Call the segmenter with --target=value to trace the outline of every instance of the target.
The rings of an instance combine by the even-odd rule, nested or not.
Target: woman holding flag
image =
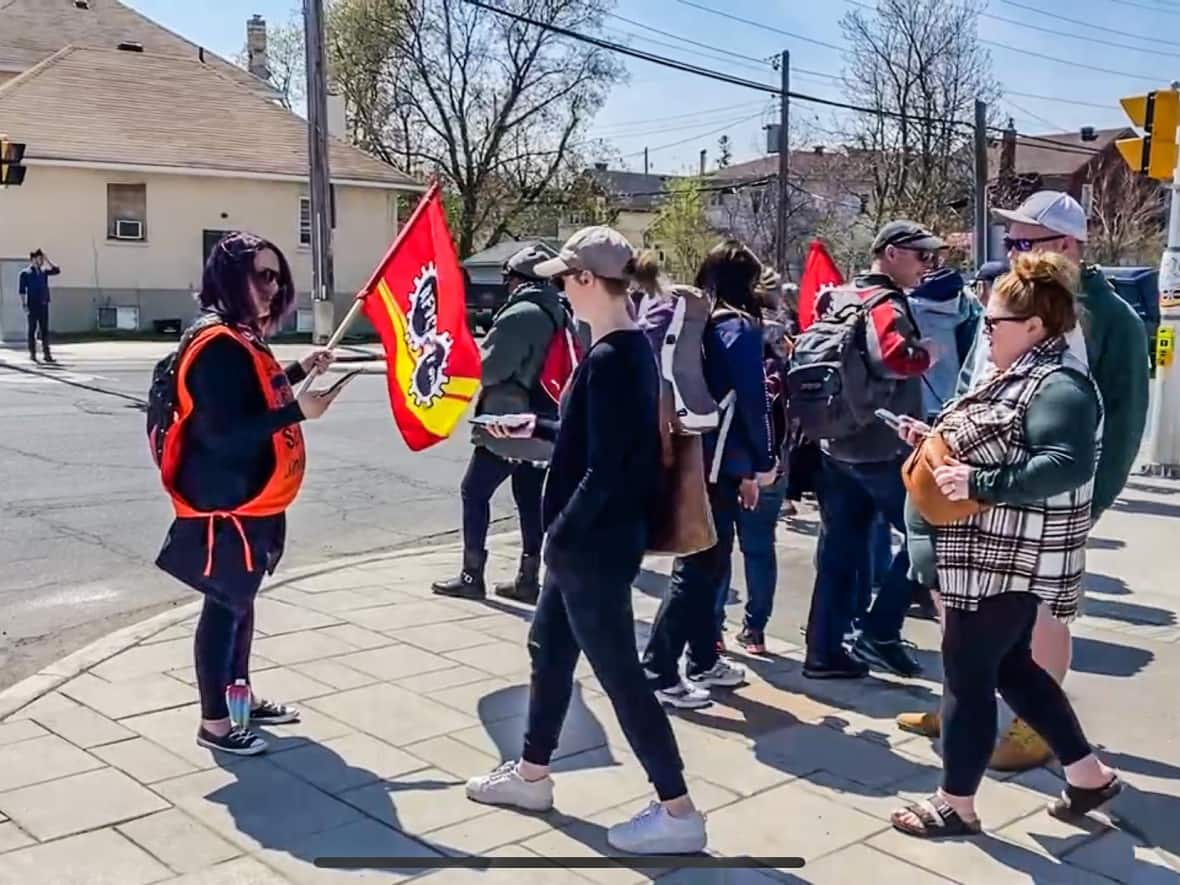
[[[163,482],[173,501],[176,516],[157,561],[160,568],[206,596],[195,634],[195,665],[202,717],[196,739],[199,746],[236,755],[254,755],[266,751],[267,743],[242,723],[231,721],[226,695],[228,685],[241,681],[247,693],[255,598],[265,574],[273,572],[285,547],[285,512],[300,490],[306,463],[300,421],[322,417],[340,390],[293,395],[291,385],[331,364],[331,352],[319,351],[283,370],[265,343],[294,302],[294,287],[288,263],[275,245],[248,233],[234,233],[219,241],[206,264],[199,300],[204,313],[184,336],[176,354],[167,407],[176,420],[162,426],[163,442],[157,445]],[[294,722],[298,717],[296,710],[249,695],[249,721],[262,725]],[[153,380],[152,400],[159,393]]]
[[[616,849],[633,853],[672,854],[701,852],[707,843],[704,819],[688,796],[680,754],[669,722],[651,690],[638,659],[630,590],[647,546],[650,505],[660,473],[659,375],[650,344],[630,315],[628,292],[636,267],[635,253],[622,235],[606,226],[580,230],[565,244],[558,257],[537,266],[538,275],[557,278],[577,315],[589,324],[595,342],[576,371],[563,400],[559,422],[528,415],[502,416],[488,431],[501,438],[553,437],[555,441],[542,511],[548,537],[545,553],[547,572],[528,639],[532,665],[529,708],[522,758],[467,782],[467,797],[477,802],[543,812],[553,806],[553,784],[549,766],[571,700],[575,666],[584,651],[659,799],[632,819],[609,828],[608,841]]]

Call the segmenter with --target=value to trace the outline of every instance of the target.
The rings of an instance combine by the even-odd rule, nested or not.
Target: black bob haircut
[[[203,309],[218,313],[227,324],[251,327],[262,334],[277,330],[284,316],[290,311],[295,299],[293,279],[289,264],[281,250],[271,242],[252,233],[236,232],[224,236],[213,249],[205,265],[198,301]],[[268,249],[277,256],[279,268],[278,288],[272,301],[266,330],[258,328],[256,313],[249,291],[249,278],[254,272],[254,261],[257,254]]]

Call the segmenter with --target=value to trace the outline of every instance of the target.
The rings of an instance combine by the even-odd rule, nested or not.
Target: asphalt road
[[[153,362],[170,349],[168,345],[137,343],[65,345],[56,350],[61,363],[53,380],[0,367],[0,687],[7,687],[54,660],[126,624],[192,598],[192,593],[152,565],[170,518],[170,508],[147,450],[143,415],[131,398],[144,398]],[[458,485],[470,450],[464,434],[420,454],[408,451],[392,423],[382,376],[355,378],[323,420],[307,424],[309,469],[304,489],[290,515],[288,561],[308,565],[334,556],[410,545],[454,531],[459,524]],[[0,357],[18,365],[25,364],[18,351],[0,351]],[[281,357],[293,358],[305,348],[281,349]],[[497,512],[510,514],[510,496]]]

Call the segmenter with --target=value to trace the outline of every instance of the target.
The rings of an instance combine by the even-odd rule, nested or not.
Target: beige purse
[[[701,436],[674,433],[672,423],[673,407],[668,396],[662,395],[660,402],[660,421],[662,473],[659,493],[659,505],[653,517],[647,551],[652,554],[684,556],[710,549],[717,543],[717,535],[706,485]]]

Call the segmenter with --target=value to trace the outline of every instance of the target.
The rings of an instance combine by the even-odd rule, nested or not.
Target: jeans
[[[36,350],[36,339],[39,333],[41,339],[43,354],[47,360],[50,356],[49,317],[49,303],[35,304],[30,302],[27,306],[27,342],[29,355],[34,357]]]
[[[947,608],[942,647],[944,670],[942,729],[944,768],[943,790],[953,796],[974,796],[994,748],[997,728],[996,689],[1021,717],[1043,737],[1064,767],[1076,763],[1092,752],[1072,707],[1056,680],[1032,660],[1031,639],[1039,602],[1034,594],[1013,592],[983,599],[975,612]]]
[[[238,679],[249,681],[248,665],[253,636],[254,614],[253,602],[240,614],[207,594],[195,632],[194,656],[202,719],[219,720],[229,717],[225,696],[226,687]]]
[[[513,495],[518,509],[524,555],[538,556],[541,551],[543,532],[541,509],[543,487],[546,470],[528,463],[509,461],[478,445],[474,450],[461,486],[464,548],[470,551],[481,551],[485,550],[491,515],[490,504],[491,498],[504,481],[511,477]]]
[[[576,665],[583,651],[613,707],[625,735],[661,800],[673,799],[687,794],[680,753],[668,718],[646,680],[637,654],[631,598],[633,577],[616,578],[549,565],[528,638],[531,663],[529,707],[522,759],[535,764],[548,765],[555,749],[571,699]]]
[[[777,560],[775,546],[775,531],[786,493],[786,478],[780,476],[773,485],[760,489],[758,504],[754,511],[738,510],[736,524],[737,539],[742,553],[746,579],[747,597],[744,625],[749,630],[760,632],[764,631],[772,612],[774,594],[777,582]],[[725,607],[732,577],[732,559],[718,588],[716,608],[718,638],[725,619]]]
[[[880,586],[892,565],[893,557],[891,527],[882,516],[878,514],[871,529],[869,541],[870,547],[870,569],[872,573],[872,583],[874,587]]]
[[[895,530],[905,533],[904,512],[905,492],[900,473],[902,460],[856,464],[837,461],[824,455],[819,500],[824,532],[819,545],[817,573],[808,623],[807,656],[812,664],[829,664],[843,659],[843,641],[853,624],[871,639],[882,641],[898,640],[914,589],[908,577],[908,555],[904,544],[896,555],[871,606],[859,618],[865,580],[870,570],[868,541],[876,513],[880,513]]]
[[[673,566],[669,589],[655,617],[643,662],[657,690],[679,685],[679,660],[687,645],[687,670],[690,675],[705,672],[717,664],[716,637],[716,604],[718,588],[725,580],[730,568],[739,509],[738,496],[739,480],[722,476],[717,484],[707,487],[718,540],[712,548],[686,557],[678,557]]]

